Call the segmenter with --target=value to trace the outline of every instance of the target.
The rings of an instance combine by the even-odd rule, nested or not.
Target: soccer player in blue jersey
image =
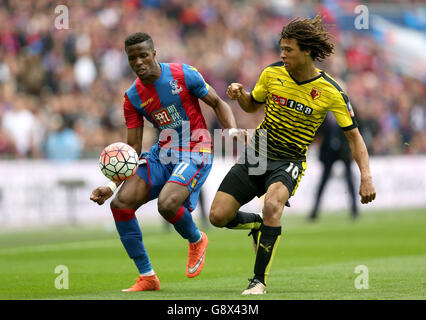
[[[148,120],[160,131],[159,140],[149,151],[140,155],[140,164],[136,175],[125,181],[111,202],[110,206],[121,241],[129,256],[135,262],[140,275],[135,284],[124,291],[160,290],[160,282],[154,271],[143,243],[142,234],[135,213],[138,208],[149,201],[158,198],[158,211],[175,229],[189,244],[188,260],[186,273],[189,278],[197,277],[204,265],[208,239],[205,233],[200,232],[193,220],[191,213],[196,207],[200,190],[211,169],[212,163],[212,142],[199,103],[200,99],[213,108],[219,121],[224,128],[230,128],[243,138],[244,134],[243,130],[236,129],[236,122],[231,109],[204,80],[200,73],[192,66],[174,63],[159,63],[156,58],[156,51],[151,37],[145,33],[135,33],[125,38],[125,48],[130,66],[137,76],[133,84],[125,93],[123,107],[127,129],[127,143],[140,153],[142,144],[144,119]],[[114,191],[120,184],[110,183],[106,186],[102,186],[93,190],[90,199],[100,205],[113,195]]]

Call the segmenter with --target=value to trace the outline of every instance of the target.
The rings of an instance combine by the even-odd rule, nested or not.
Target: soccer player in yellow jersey
[[[233,83],[228,87],[227,94],[232,100],[237,100],[241,108],[248,113],[256,112],[259,108],[264,107],[265,117],[256,130],[243,155],[227,174],[220,186],[211,207],[210,220],[214,226],[235,229],[251,229],[255,245],[256,257],[254,268],[254,276],[243,295],[266,293],[266,281],[281,234],[281,217],[285,205],[289,205],[288,200],[294,194],[306,167],[306,155],[308,147],[313,140],[316,131],[329,111],[333,113],[339,125],[348,139],[352,154],[360,170],[361,176],[360,192],[361,203],[365,204],[375,200],[376,193],[370,172],[368,152],[358,129],[354,112],[347,96],[332,77],[315,67],[314,62],[322,60],[333,53],[334,47],[330,40],[330,35],[323,26],[321,18],[318,16],[313,19],[296,19],[283,27],[279,44],[281,49],[280,62],[274,63],[264,69],[251,93],[244,90],[243,84]],[[240,212],[239,208],[254,198],[264,195],[263,219],[259,214]],[[258,161],[267,167],[261,174],[250,172],[253,167],[255,156],[264,156],[264,161]]]

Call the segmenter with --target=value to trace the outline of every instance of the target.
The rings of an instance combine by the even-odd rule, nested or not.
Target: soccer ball
[[[125,180],[129,178],[135,174],[138,166],[138,155],[136,151],[130,146],[124,143],[120,142],[116,142],[106,147],[101,153],[99,161],[100,168],[103,174],[109,179],[116,182],[120,182]]]

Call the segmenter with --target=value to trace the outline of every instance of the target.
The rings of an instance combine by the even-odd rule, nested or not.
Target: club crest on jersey
[[[172,89],[172,94],[174,95],[178,94],[183,90],[182,87],[179,86],[177,80],[171,80],[169,83]]]
[[[321,96],[322,90],[318,88],[314,87],[313,87],[310,93],[311,97],[313,100],[317,99]]]

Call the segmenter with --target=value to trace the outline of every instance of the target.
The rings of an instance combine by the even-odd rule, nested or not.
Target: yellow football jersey
[[[277,62],[265,68],[261,74],[251,94],[252,99],[257,103],[264,103],[265,118],[257,128],[256,133],[249,146],[269,159],[274,160],[286,159],[291,160],[304,160],[309,146],[313,141],[316,131],[323,121],[328,111],[333,112],[340,127],[344,130],[349,130],[357,127],[355,116],[351,105],[347,96],[333,78],[317,68],[320,75],[307,81],[299,82],[288,73],[282,62]],[[259,147],[260,136],[268,143],[266,149]],[[263,154],[262,150],[267,150],[267,155]]]

